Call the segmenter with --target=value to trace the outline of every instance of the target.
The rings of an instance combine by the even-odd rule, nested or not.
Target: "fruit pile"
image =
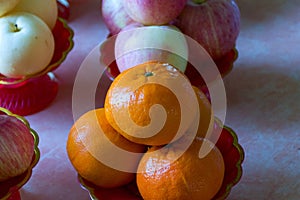
[[[103,19],[109,31],[111,36],[117,35],[117,42],[120,33],[129,30],[145,27],[161,27],[173,29],[179,32],[183,35],[191,38],[200,44],[217,64],[228,61],[225,57],[230,57],[229,60],[234,60],[236,55],[235,46],[240,29],[240,12],[238,7],[234,0],[164,0],[160,1],[148,0],[102,0],[102,13]],[[162,54],[161,51],[155,52],[144,52],[139,51],[130,57],[126,56],[126,65],[116,56],[117,67],[121,72],[125,69],[146,61],[153,60],[158,60],[162,62],[174,62],[174,55]],[[187,53],[194,51],[188,46],[184,47],[184,41],[181,39],[168,38],[152,30],[153,37],[142,37],[140,41],[150,43],[160,39],[162,49],[170,43],[176,43],[177,48],[186,48]],[[174,64],[177,67],[183,70],[191,68],[190,63],[181,62],[178,66]],[[128,36],[128,44],[132,40],[140,40],[134,33],[132,36]],[[227,72],[231,69],[223,69],[220,67],[221,74]],[[122,45],[127,44],[122,36]],[[116,52],[121,45],[116,44]],[[188,73],[193,74],[193,72]]]
[[[0,0],[0,75],[10,78],[16,78],[16,79],[36,74],[40,72],[48,66],[54,54],[55,46],[54,37],[52,31],[56,23],[58,15],[57,0],[42,0],[44,1],[36,0]]]
[[[213,133],[214,121],[214,116],[210,103],[206,97],[198,88],[193,86],[188,79],[180,70],[169,64],[156,61],[149,61],[123,71],[112,83],[106,95],[104,107],[95,109],[87,112],[77,119],[70,130],[67,142],[67,152],[71,163],[81,177],[101,188],[113,188],[120,187],[135,181],[140,195],[144,199],[212,199],[220,189],[224,178],[225,168],[223,157],[219,150],[208,138]],[[201,112],[201,117],[196,114]]]

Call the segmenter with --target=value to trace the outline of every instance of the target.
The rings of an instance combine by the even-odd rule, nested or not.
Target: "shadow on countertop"
[[[234,71],[225,78],[225,82],[227,101],[228,117],[230,121],[241,121],[241,123],[252,123],[257,126],[264,127],[276,130],[284,129],[294,124],[300,127],[299,121],[300,119],[300,68],[272,68],[272,66],[248,66],[240,64],[232,70]],[[241,120],[240,116],[245,116],[245,118]]]
[[[267,21],[272,21],[279,16],[285,16],[293,14],[291,13],[298,14],[299,14],[300,1],[296,0],[285,1],[279,0],[263,0],[265,1],[257,0],[236,0],[238,6],[239,6],[241,14],[241,24],[242,28],[251,28],[253,25],[258,24],[264,23]]]

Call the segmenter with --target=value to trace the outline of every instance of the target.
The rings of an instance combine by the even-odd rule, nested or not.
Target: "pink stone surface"
[[[300,14],[299,10],[300,4],[299,0],[264,0],[237,0],[241,13],[241,31],[237,43],[239,57],[234,66],[233,70],[225,79],[225,84],[228,102],[226,124],[235,130],[245,151],[245,159],[243,165],[243,175],[241,180],[233,189],[227,199],[234,200],[287,199],[292,200],[300,199],[300,50]],[[26,117],[30,123],[32,128],[38,132],[40,139],[39,147],[41,151],[40,161],[34,169],[31,179],[21,190],[22,200],[64,200],[68,199],[77,200],[88,200],[90,195],[80,187],[77,178],[77,174],[69,162],[66,151],[66,142],[69,130],[74,122],[72,112],[72,94],[74,79],[82,61],[95,46],[104,41],[108,32],[101,19],[100,6],[100,0],[91,0],[79,1],[72,0],[71,5],[71,12],[69,24],[74,31],[74,47],[64,62],[55,72],[60,84],[58,96],[50,106],[41,112]]]

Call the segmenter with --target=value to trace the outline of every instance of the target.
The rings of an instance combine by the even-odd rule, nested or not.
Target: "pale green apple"
[[[0,0],[0,16],[2,16],[14,8],[20,1],[21,0]]]
[[[14,11],[23,11],[31,13],[36,15],[46,22],[50,29],[54,29],[53,28],[55,25],[58,15],[58,11],[57,0],[21,0],[18,4],[13,10]]]
[[[157,61],[170,64],[178,69],[183,72],[185,72],[187,64],[188,56],[188,45],[185,37],[177,27],[171,25],[157,26],[156,25],[150,26],[142,26],[132,24],[126,27],[116,36],[115,49],[115,55],[118,68],[121,72],[127,69],[142,63],[150,61]]]
[[[17,12],[8,14],[0,18],[0,74],[13,78],[18,78],[40,72],[48,66],[53,56],[55,44],[54,41],[54,37],[50,29],[45,22],[38,17],[32,14],[24,12]]]

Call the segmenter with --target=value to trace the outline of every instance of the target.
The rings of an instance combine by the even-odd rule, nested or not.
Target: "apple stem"
[[[197,4],[201,4],[205,2],[207,0],[192,0],[193,2]]]
[[[21,30],[16,23],[15,25],[14,23],[14,32],[19,32]]]

